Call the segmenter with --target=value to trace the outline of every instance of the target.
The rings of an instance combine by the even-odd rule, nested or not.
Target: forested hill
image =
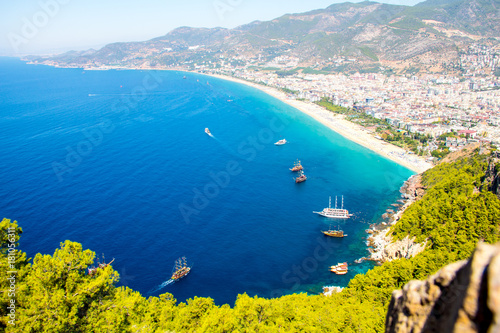
[[[383,332],[386,314],[392,291],[399,288],[412,279],[424,279],[448,263],[469,257],[479,240],[491,243],[500,241],[500,200],[490,191],[492,179],[497,179],[500,166],[494,158],[476,153],[450,163],[444,163],[426,172],[423,176],[427,191],[423,198],[408,208],[401,219],[393,228],[394,236],[399,239],[409,234],[427,242],[426,250],[413,258],[393,260],[355,277],[343,291],[332,296],[296,294],[270,299],[240,295],[233,306],[215,306],[212,299],[196,297],[179,304],[171,293],[147,298],[129,288],[116,286],[120,275],[110,266],[99,268],[94,275],[87,275],[87,269],[95,260],[95,252],[84,250],[80,244],[69,241],[62,243],[52,256],[37,254],[33,260],[26,258],[25,254],[16,250],[15,264],[9,265],[8,252],[9,244],[17,244],[22,231],[16,222],[4,219],[0,224],[2,230],[0,266],[3,272],[15,270],[16,284],[15,297],[9,294],[10,282],[4,278],[0,280],[2,295],[0,302],[1,328],[9,332],[265,332]],[[15,326],[9,324],[8,306],[11,299],[15,299]]]

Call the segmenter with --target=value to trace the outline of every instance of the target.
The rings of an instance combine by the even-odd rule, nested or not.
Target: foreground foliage
[[[380,332],[384,330],[385,315],[392,291],[401,287],[411,279],[423,279],[450,262],[468,257],[479,240],[492,243],[499,240],[500,202],[492,193],[478,190],[483,180],[487,163],[485,157],[476,157],[438,166],[425,174],[423,180],[428,189],[423,199],[410,207],[393,230],[395,238],[402,238],[409,234],[420,240],[428,240],[428,247],[423,253],[409,260],[402,259],[389,262],[354,278],[343,292],[329,297],[298,294],[269,299],[239,295],[233,307],[214,305],[213,299],[196,297],[179,304],[171,294],[145,298],[139,293],[125,287],[116,287],[118,273],[109,266],[99,269],[92,277],[85,272],[93,262],[95,255],[91,250],[83,250],[80,244],[68,241],[62,243],[52,256],[37,254],[31,264],[24,253],[16,252],[17,287],[16,300],[16,326],[9,325],[6,307],[9,301],[7,284],[3,278],[0,283],[2,294],[0,328],[10,332],[258,332]],[[4,219],[0,225],[2,258],[0,262],[3,271],[8,270],[7,255],[9,240],[5,236],[8,227],[16,229],[16,244],[22,231],[15,222]]]

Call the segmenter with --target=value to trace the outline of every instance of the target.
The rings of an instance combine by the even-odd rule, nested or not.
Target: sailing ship
[[[287,143],[286,139],[282,139],[278,141],[274,144],[277,145],[283,145]]]
[[[330,218],[339,218],[346,219],[352,216],[347,210],[343,208],[343,195],[342,197],[342,202],[341,207],[339,210],[337,207],[337,197],[335,197],[335,208],[331,208],[331,196],[329,199],[329,206],[328,208],[324,208],[321,212],[312,212],[322,216]]]
[[[331,229],[331,227],[330,226],[329,230],[325,231],[321,231],[324,235],[332,237],[340,238],[347,237],[348,235],[343,233],[345,232],[344,231],[339,229],[335,230]]]
[[[190,272],[191,268],[187,264],[187,262],[186,257],[179,257],[175,262],[175,264],[172,275],[171,280],[176,281],[184,277]]]
[[[348,270],[348,267],[347,262],[343,262],[345,263],[339,263],[336,265],[330,267],[330,271],[338,275],[343,275],[347,274]]]
[[[303,166],[302,166],[300,161],[298,160],[294,163],[294,167],[291,169],[289,169],[293,172],[299,171],[303,170]]]
[[[304,174],[302,170],[299,171],[299,176],[295,178],[295,183],[299,183],[304,182],[307,178],[305,174]]]

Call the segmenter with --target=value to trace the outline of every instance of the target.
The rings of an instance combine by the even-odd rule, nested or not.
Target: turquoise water
[[[412,172],[344,138],[291,107],[251,87],[193,73],[138,71],[90,71],[27,65],[16,59],[0,58],[0,156],[0,211],[3,216],[19,221],[24,230],[20,246],[32,257],[38,252],[51,254],[66,239],[78,242],[106,258],[121,275],[121,283],[145,294],[169,278],[175,259],[185,255],[194,268],[186,278],[155,293],[170,292],[179,300],[196,296],[210,296],[217,304],[233,303],[239,293],[269,297],[300,291],[320,292],[323,285],[346,285],[351,278],[371,267],[371,263],[354,264],[355,259],[367,255],[365,230],[399,197],[399,188]],[[347,221],[335,221],[349,236],[342,239],[325,238],[319,231],[329,227],[331,221],[312,213],[328,206],[328,196],[344,195],[345,205],[355,216]],[[297,158],[301,160],[308,180],[295,185],[290,169]],[[334,276],[327,267],[340,261],[352,263],[346,276]],[[284,137],[290,142],[282,147],[272,144]],[[212,138],[203,131],[210,127]]]

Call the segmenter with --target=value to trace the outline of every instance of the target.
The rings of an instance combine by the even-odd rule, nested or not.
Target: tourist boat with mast
[[[321,231],[324,235],[332,237],[341,238],[349,236],[346,234],[344,234],[344,231],[339,229],[339,228],[336,230],[331,229],[331,227],[326,231]]]
[[[287,143],[286,139],[282,139],[278,141],[274,144],[277,145],[283,145]]]
[[[303,170],[303,166],[301,164],[300,160],[298,160],[294,163],[294,167],[290,169],[293,172],[299,171]]]
[[[299,171],[299,176],[295,178],[295,183],[299,183],[304,182],[307,178],[305,174],[304,174],[302,170]]]
[[[329,199],[329,206],[328,208],[324,208],[321,212],[312,212],[322,216],[330,218],[339,218],[346,219],[352,216],[347,210],[343,208],[343,195],[342,197],[342,202],[341,207],[339,210],[337,207],[337,197],[335,197],[335,208],[331,208],[331,196]]]
[[[175,265],[173,269],[173,273],[171,279],[171,280],[176,281],[186,276],[190,272],[191,268],[187,264],[187,262],[186,257],[180,257],[175,261]]]
[[[336,265],[330,267],[330,271],[338,275],[343,275],[347,274],[348,270],[348,266],[347,262],[343,262],[345,263],[339,263]]]

